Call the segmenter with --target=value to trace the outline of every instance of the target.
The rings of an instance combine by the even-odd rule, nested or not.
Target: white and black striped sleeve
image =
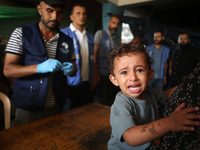
[[[5,51],[8,53],[18,54],[21,55],[23,54],[23,50],[22,37],[22,29],[21,27],[17,27],[13,32],[11,35],[10,39],[9,40]]]

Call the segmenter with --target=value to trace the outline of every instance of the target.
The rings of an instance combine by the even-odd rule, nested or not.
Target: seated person
[[[169,90],[164,92],[156,89],[152,87],[148,86],[148,82],[152,79],[154,72],[151,68],[152,59],[149,56],[144,47],[141,43],[135,43],[131,44],[125,44],[110,50],[109,55],[109,65],[111,73],[110,78],[111,82],[116,86],[119,86],[121,90],[117,95],[113,105],[111,107],[110,121],[112,129],[111,137],[108,143],[108,150],[118,150],[116,149],[125,150],[131,149],[138,150],[143,150],[150,146],[151,141],[158,138],[171,131],[195,131],[195,126],[199,126],[200,115],[190,113],[193,112],[199,111],[199,107],[194,107],[186,108],[184,103],[180,104],[170,116],[157,120],[158,112],[157,104],[165,105],[166,98],[175,88]],[[192,120],[197,119],[199,120]]]
[[[186,103],[186,107],[193,107],[197,106],[200,107],[200,61],[195,68],[193,73],[190,74],[184,82],[177,87],[177,88],[170,97],[165,106],[164,111],[163,113],[164,117],[168,117],[176,107],[182,103]],[[198,127],[199,128],[195,128],[195,132],[184,131],[180,132],[169,132],[162,137],[161,142],[159,145],[153,145],[149,148],[153,150],[159,149],[158,150],[166,149],[169,150],[169,149],[188,150],[194,150],[200,149],[200,128]]]

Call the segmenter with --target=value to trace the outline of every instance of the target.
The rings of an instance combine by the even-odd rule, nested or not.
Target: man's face
[[[115,17],[112,17],[108,24],[108,27],[111,33],[112,34],[116,33],[119,26],[120,21],[119,18]]]
[[[87,18],[86,10],[85,7],[75,6],[71,15],[70,18],[72,20],[73,24],[75,27],[78,26],[84,26],[86,22]]]
[[[163,39],[162,33],[160,32],[155,32],[154,35],[154,43],[157,44],[161,44],[161,43]]]
[[[140,53],[136,53],[136,54],[129,53],[128,55],[125,55],[121,57],[118,57],[114,59],[114,76],[112,75],[110,75],[110,79],[113,84],[117,86],[119,86],[122,91],[122,94],[127,95],[127,96],[141,100],[147,99],[146,98],[146,90],[148,83],[151,79],[153,76],[153,70],[149,70],[149,65],[148,65],[144,54]]]
[[[41,21],[44,25],[45,26],[48,28],[52,30],[57,29],[61,23],[63,17],[64,9],[61,5],[56,5],[50,6],[45,3],[42,1],[37,7],[38,11],[41,16]]]
[[[190,41],[189,36],[186,34],[180,34],[178,40],[178,42],[180,46],[184,46],[188,44]]]

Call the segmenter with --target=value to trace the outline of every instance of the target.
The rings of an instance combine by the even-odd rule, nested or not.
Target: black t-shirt
[[[172,57],[173,64],[172,65],[172,77],[171,75],[172,82],[172,86],[175,86],[183,82],[183,76],[187,76],[192,72],[199,61],[200,59],[200,49],[197,48],[193,46],[189,45],[185,46],[187,47],[181,48],[180,47],[176,49]]]

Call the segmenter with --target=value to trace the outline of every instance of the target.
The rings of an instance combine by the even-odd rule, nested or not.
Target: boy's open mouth
[[[140,92],[141,88],[141,85],[131,85],[133,86],[128,86],[128,88],[131,93],[135,93]]]

